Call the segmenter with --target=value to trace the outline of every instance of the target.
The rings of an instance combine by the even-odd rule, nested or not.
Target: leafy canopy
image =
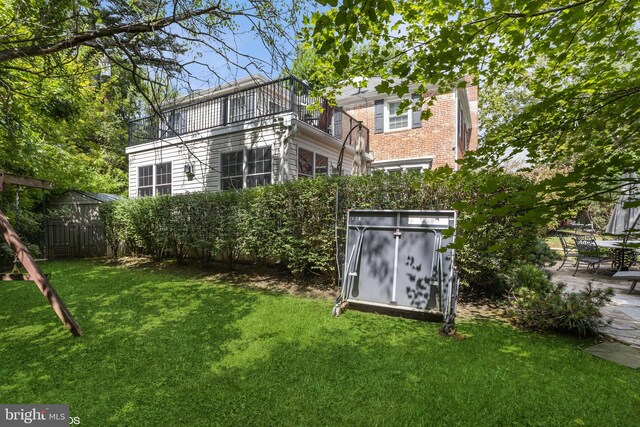
[[[407,94],[409,83],[419,83],[425,93],[428,84],[438,85],[443,92],[463,83],[462,78],[470,74],[482,88],[506,87],[512,93],[526,94],[526,102],[517,102],[515,110],[498,118],[488,111],[489,126],[481,136],[481,149],[464,160],[467,169],[500,168],[503,161],[519,153],[527,156],[531,166],[543,165],[559,172],[543,180],[510,206],[522,214],[523,221],[545,221],[566,211],[567,205],[609,197],[611,193],[622,190],[626,182],[620,180],[623,171],[636,168],[640,163],[640,76],[637,72],[640,66],[640,3],[632,0],[577,0],[573,2],[530,0],[493,1],[463,0],[346,0],[319,2],[333,7],[308,19],[304,34],[305,48],[316,50],[321,64],[329,64],[331,72],[318,76],[326,87],[338,88],[357,76],[383,76],[379,91],[400,96]],[[370,49],[356,50],[365,42]],[[544,202],[534,204],[527,201],[535,199]]]

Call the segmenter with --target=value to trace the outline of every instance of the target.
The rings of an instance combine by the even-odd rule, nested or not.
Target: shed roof
[[[121,199],[121,197],[113,194],[103,193],[93,193],[80,190],[71,190],[68,192],[74,192],[84,197],[100,202],[109,202],[119,200]]]

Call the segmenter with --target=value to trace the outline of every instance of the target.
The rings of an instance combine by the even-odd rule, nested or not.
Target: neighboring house
[[[421,170],[448,165],[454,169],[458,168],[454,160],[461,159],[468,150],[473,150],[477,147],[478,139],[477,133],[478,123],[477,87],[471,85],[465,89],[456,89],[449,93],[437,94],[437,89],[433,88],[421,97],[425,99],[436,93],[438,98],[430,108],[433,115],[427,120],[420,120],[421,110],[410,110],[400,115],[396,115],[400,98],[379,93],[374,89],[381,82],[381,78],[370,78],[364,88],[346,87],[337,99],[337,104],[358,120],[362,120],[365,126],[372,130],[369,141],[370,149],[376,158],[371,167],[386,170]],[[422,95],[414,93],[405,97],[414,101]],[[417,86],[410,86],[414,91]]]
[[[65,258],[75,258],[99,256],[106,256],[108,249],[103,230],[103,225],[99,215],[99,204],[119,200],[120,197],[112,194],[94,193],[76,190],[70,190],[52,201],[49,205],[50,214],[46,224],[46,229],[44,246],[46,257],[50,259]]]
[[[293,76],[273,81],[261,76],[251,76],[218,87],[193,93],[161,106],[162,118],[153,116],[131,121],[129,129],[129,145],[126,150],[129,160],[129,196],[133,197],[245,188],[286,181],[292,179],[337,173],[341,165],[343,175],[350,172],[358,139],[358,130],[350,132],[359,123],[339,107],[331,108],[324,99],[312,98],[308,86]],[[369,130],[362,126],[363,157],[368,161],[372,160],[367,146]],[[318,104],[324,109],[307,108]]]

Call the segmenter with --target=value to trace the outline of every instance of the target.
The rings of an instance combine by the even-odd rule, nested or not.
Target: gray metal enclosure
[[[342,304],[347,302],[411,311],[442,313],[446,326],[453,326],[458,289],[457,278],[454,271],[454,250],[445,248],[455,237],[444,237],[443,232],[456,226],[456,213],[452,211],[376,211],[352,210],[348,214],[345,258],[341,294],[334,309],[334,315],[339,315]]]

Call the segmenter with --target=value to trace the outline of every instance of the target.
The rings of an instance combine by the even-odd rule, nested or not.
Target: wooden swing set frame
[[[0,274],[0,281],[31,281],[35,283],[40,291],[50,304],[55,312],[67,329],[75,336],[79,336],[83,335],[82,330],[62,300],[51,285],[46,275],[42,273],[36,262],[25,245],[23,244],[18,235],[2,211],[0,211],[0,232],[8,245],[15,254],[16,258],[26,270],[28,274]],[[5,184],[9,184],[39,189],[50,190],[53,188],[53,184],[47,181],[11,174],[4,172],[0,172],[0,193],[4,190]]]

